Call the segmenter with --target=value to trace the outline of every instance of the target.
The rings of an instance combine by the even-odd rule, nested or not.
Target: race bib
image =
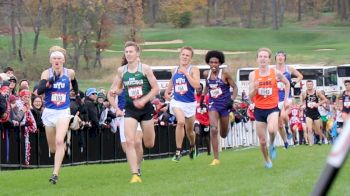
[[[258,88],[258,94],[264,96],[268,96],[272,95],[272,88]]]
[[[131,99],[136,99],[142,96],[143,94],[142,90],[142,86],[135,86],[133,87],[128,87],[128,91],[129,97],[133,98]]]
[[[308,102],[307,107],[311,108],[315,106],[317,104],[314,102]]]
[[[59,106],[65,103],[66,101],[66,95],[65,93],[53,92],[51,96],[51,102],[58,106]]]
[[[284,90],[285,88],[285,84],[282,82],[277,82],[277,86],[279,90]]]
[[[222,92],[221,88],[213,88],[215,89],[211,89],[210,92],[211,97],[216,98],[218,98],[222,93]]]
[[[187,84],[185,83],[181,83],[183,84],[176,84],[175,87],[175,92],[181,94],[181,95],[186,93],[188,90]]]
[[[345,101],[344,103],[344,107],[349,108],[350,106],[350,101]]]

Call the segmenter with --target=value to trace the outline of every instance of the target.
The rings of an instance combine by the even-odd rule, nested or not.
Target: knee
[[[180,120],[180,118],[177,122],[177,126],[184,127],[185,125],[185,120],[183,119]]]
[[[134,147],[135,146],[135,142],[134,139],[126,139],[126,145],[129,149],[129,147]]]
[[[259,139],[260,146],[265,147],[266,145],[266,140],[264,139]]]
[[[222,138],[226,138],[228,134],[228,130],[226,129],[221,129],[220,134],[220,135]]]
[[[217,135],[218,133],[218,131],[217,126],[213,125],[211,125],[210,128],[210,133],[213,135]]]
[[[153,148],[154,146],[154,141],[145,141],[144,144],[146,148]],[[142,144],[141,142],[141,146],[142,148]]]
[[[57,150],[59,148],[63,148],[64,146],[64,140],[58,139],[57,139],[55,143],[56,145]]]
[[[135,148],[142,148],[142,140],[140,141],[136,141],[134,142]],[[146,147],[146,142],[145,145]]]

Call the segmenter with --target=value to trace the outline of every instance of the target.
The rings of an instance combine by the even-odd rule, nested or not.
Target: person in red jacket
[[[211,153],[210,138],[209,117],[208,110],[208,98],[209,100],[208,94],[204,95],[202,94],[203,90],[203,84],[201,83],[199,88],[196,89],[195,100],[196,98],[196,110],[195,119],[194,130],[196,134],[196,148],[199,149],[199,143],[204,141],[202,140],[204,139],[207,150],[208,155],[212,154]]]

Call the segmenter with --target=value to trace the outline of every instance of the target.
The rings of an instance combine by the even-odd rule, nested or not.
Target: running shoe
[[[55,185],[56,184],[58,180],[58,176],[54,174],[52,174],[51,178],[49,180],[50,183]]]
[[[274,166],[273,165],[271,161],[267,162],[266,162],[264,167],[268,169],[270,169]]]
[[[217,159],[213,159],[213,161],[208,165],[212,166],[216,166],[220,164],[220,161]]]
[[[288,149],[289,145],[288,142],[284,142],[284,148],[287,149]]]
[[[130,182],[131,183],[142,183],[142,179],[136,174],[133,174],[131,179]]]
[[[192,160],[193,159],[197,156],[197,151],[195,146],[190,148],[189,156]]]
[[[174,158],[173,156],[172,161],[177,162],[179,162],[181,157],[181,155],[174,155]]]
[[[271,159],[274,160],[276,159],[277,153],[276,148],[272,145],[270,145],[269,148],[269,154]]]

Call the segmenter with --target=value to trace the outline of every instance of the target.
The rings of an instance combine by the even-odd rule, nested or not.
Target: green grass
[[[325,164],[325,158],[331,148],[327,145],[310,147],[302,146],[286,150],[278,149],[278,156],[271,170],[263,168],[262,156],[258,148],[240,151],[228,150],[221,153],[221,165],[217,167],[208,166],[212,158],[203,154],[193,161],[189,160],[188,156],[182,158],[179,163],[171,162],[170,158],[157,160],[146,160],[143,164],[143,184],[129,184],[130,173],[126,163],[66,167],[62,169],[59,182],[56,186],[49,185],[48,179],[52,169],[39,169],[16,171],[0,171],[1,195],[241,195],[309,195]],[[350,175],[350,164],[347,163],[340,173],[329,195],[345,195],[350,193]]]

